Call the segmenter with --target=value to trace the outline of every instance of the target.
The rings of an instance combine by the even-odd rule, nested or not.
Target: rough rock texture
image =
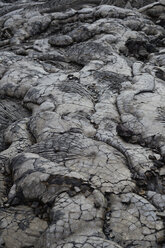
[[[165,1],[145,1],[67,0],[33,1],[9,0],[0,2],[0,248],[150,248],[165,248],[165,28]]]

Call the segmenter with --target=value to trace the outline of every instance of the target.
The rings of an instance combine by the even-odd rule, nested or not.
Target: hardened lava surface
[[[33,1],[9,0],[0,2],[0,248],[165,248],[165,28],[165,1],[145,1],[67,0]]]

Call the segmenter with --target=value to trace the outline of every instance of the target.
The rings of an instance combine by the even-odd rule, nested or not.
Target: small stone
[[[4,207],[8,208],[10,205],[11,204],[6,203],[5,202]]]
[[[78,193],[81,191],[80,188],[76,187],[74,187],[74,190]]]
[[[49,39],[49,43],[54,46],[67,46],[72,44],[73,42],[73,40],[70,36],[66,35],[62,35],[60,36],[54,36]]]

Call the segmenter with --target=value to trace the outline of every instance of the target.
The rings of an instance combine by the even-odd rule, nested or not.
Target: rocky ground
[[[149,0],[144,1],[108,0],[53,0],[47,1],[5,0],[0,2],[0,248],[165,248],[165,2],[161,0],[156,2]]]

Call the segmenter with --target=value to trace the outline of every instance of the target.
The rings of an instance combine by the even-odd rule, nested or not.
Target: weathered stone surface
[[[135,1],[65,0],[37,1],[9,0],[0,2],[0,169],[0,247],[32,248],[129,248],[163,248],[165,244],[164,232],[165,206],[165,88],[165,58],[164,1]]]
[[[141,247],[143,246],[148,247],[152,247],[157,246],[157,241],[161,242],[164,238],[163,224],[162,223],[160,217],[157,216],[156,212],[156,208],[152,205],[145,199],[142,197],[132,193],[128,193],[120,196],[121,197],[115,196],[110,197],[111,207],[111,214],[109,222],[110,227],[111,231],[110,231],[109,235],[112,240],[117,241],[125,247],[126,246],[131,245],[137,247]],[[157,232],[153,232],[154,229]]]
[[[0,219],[1,223],[1,229],[2,235],[1,237],[6,248],[15,247],[13,248],[26,247],[32,247],[36,239],[40,237],[40,233],[42,233],[47,227],[47,222],[40,219],[40,218],[36,217],[32,211],[29,207],[19,205],[21,206],[14,208],[10,208],[6,211],[5,209],[1,209],[1,215]]]

